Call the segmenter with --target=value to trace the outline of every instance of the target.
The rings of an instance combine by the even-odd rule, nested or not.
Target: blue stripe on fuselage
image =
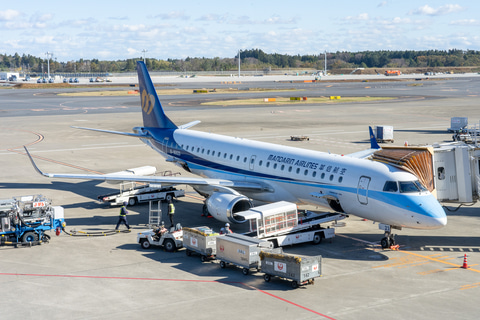
[[[340,186],[312,180],[301,180],[242,169],[212,161],[191,153],[185,150],[175,141],[174,136],[175,129],[146,128],[155,139],[150,142],[159,150],[168,155],[184,161],[193,170],[199,170],[203,169],[218,173],[218,176],[229,174],[230,175],[238,176],[240,181],[245,176],[251,177],[253,180],[257,179],[268,180],[277,183],[286,183],[315,188],[320,188],[332,191],[357,194],[357,187],[352,187]],[[418,205],[417,197],[410,197],[406,194],[377,191],[368,189],[368,198],[385,203],[391,206],[409,210],[422,215],[432,215],[427,213],[425,209]],[[165,145],[164,141],[168,142]]]

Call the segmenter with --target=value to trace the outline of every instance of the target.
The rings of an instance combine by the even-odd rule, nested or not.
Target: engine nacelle
[[[246,222],[242,217],[236,217],[234,213],[245,211],[253,207],[253,205],[249,198],[243,195],[235,194],[224,193],[220,193],[216,192],[211,195],[206,201],[206,203],[209,213],[216,219],[223,222],[236,223],[236,224]]]

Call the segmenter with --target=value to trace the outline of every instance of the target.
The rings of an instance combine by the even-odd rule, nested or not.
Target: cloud
[[[180,20],[188,20],[191,18],[188,16],[186,16],[184,12],[180,11],[172,11],[167,14],[161,14],[153,16],[153,18],[159,18],[163,20],[169,20],[173,19]]]
[[[460,20],[451,21],[449,24],[450,25],[463,26],[479,26],[480,24],[480,20],[472,19],[464,19]]]
[[[134,25],[122,24],[124,25],[117,25],[113,27],[114,32],[115,31],[130,32],[134,32],[146,30],[146,26],[142,24]]]
[[[226,19],[227,21],[227,17],[226,15],[212,14],[205,14],[207,15],[202,15],[201,17],[197,19],[199,21],[216,22],[223,23]]]
[[[378,7],[383,7],[387,5],[387,1],[383,1],[376,6]]]
[[[446,4],[448,5],[441,6],[436,9],[429,6],[430,5],[425,5],[414,10],[410,11],[409,15],[410,14],[423,15],[435,16],[444,15],[461,11],[465,10],[466,9],[457,4]]]
[[[0,21],[10,21],[15,19],[21,15],[21,13],[20,12],[15,10],[8,9],[4,11],[0,11]]]
[[[369,17],[368,13],[361,13],[361,14],[354,16],[348,16],[344,18],[344,20],[349,21],[365,21],[369,19]]]

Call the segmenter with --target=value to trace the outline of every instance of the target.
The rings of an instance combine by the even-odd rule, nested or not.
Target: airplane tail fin
[[[370,140],[371,145],[371,149],[381,149],[381,148],[378,144],[375,136],[371,127],[372,126],[369,126]]]
[[[144,126],[145,127],[153,127],[165,129],[176,129],[177,127],[166,115],[162,107],[148,71],[143,61],[137,61],[137,70],[141,100],[141,104]]]

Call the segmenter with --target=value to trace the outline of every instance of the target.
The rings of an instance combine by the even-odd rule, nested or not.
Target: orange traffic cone
[[[467,260],[467,256],[465,253],[464,257],[464,261],[462,267],[462,268],[467,269],[468,267]]]

